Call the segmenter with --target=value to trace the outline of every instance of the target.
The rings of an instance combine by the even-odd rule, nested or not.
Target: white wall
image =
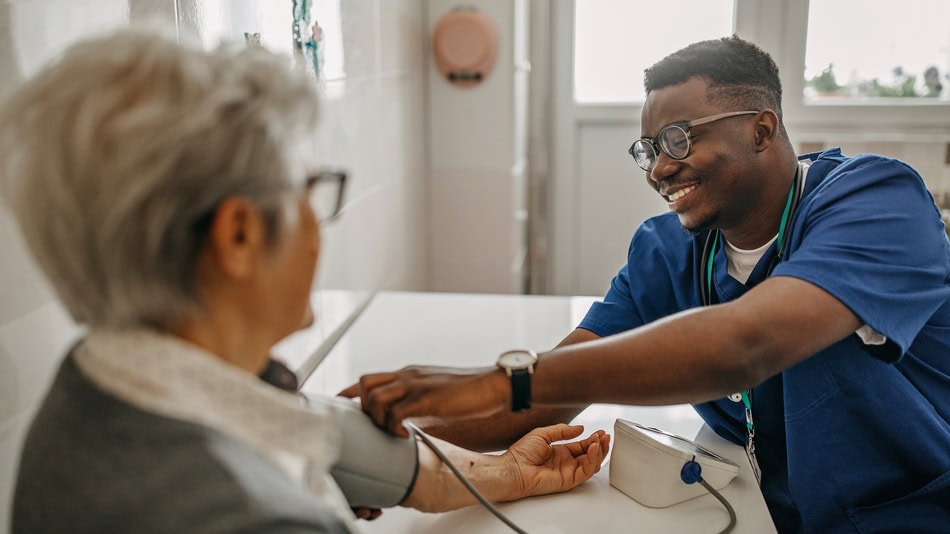
[[[325,95],[318,150],[324,162],[348,168],[351,181],[345,215],[325,231],[318,283],[322,288],[361,290],[367,294],[379,288],[417,290],[425,289],[427,277],[426,236],[424,231],[427,166],[424,145],[426,106],[423,0],[320,0],[312,14],[339,22],[325,26],[328,44],[343,48],[333,52],[340,62],[322,86]],[[221,37],[241,37],[245,31],[261,33],[265,46],[290,51],[290,0],[47,0],[0,0],[0,93],[11,89],[70,43],[86,35],[127,24],[131,19],[158,16],[177,23],[181,33],[196,35],[207,44]],[[0,533],[8,529],[11,486],[23,433],[65,349],[80,334],[54,298],[24,248],[6,209],[0,206]],[[327,297],[316,299],[318,316],[340,323],[360,300],[340,297],[337,291],[325,291]]]
[[[428,134],[430,174],[429,214],[430,242],[430,288],[439,291],[462,291],[488,293],[518,293],[524,290],[527,265],[527,149],[528,75],[527,48],[528,4],[526,0],[477,0],[463,3],[478,8],[494,21],[499,37],[498,58],[490,75],[478,86],[461,88],[451,84],[434,68],[430,68],[427,79],[430,105]],[[461,3],[456,0],[428,0],[427,5],[428,35],[442,16]],[[427,50],[426,61],[432,63],[431,53]]]

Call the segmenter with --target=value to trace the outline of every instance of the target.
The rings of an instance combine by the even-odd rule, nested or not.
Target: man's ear
[[[247,199],[242,197],[228,197],[218,205],[214,215],[209,236],[209,251],[211,260],[225,276],[237,279],[244,279],[253,274],[258,259],[265,245],[266,231],[264,220],[259,208]]]
[[[755,127],[755,140],[756,150],[760,152],[765,150],[775,141],[778,136],[779,126],[779,120],[776,113],[772,110],[766,109],[759,113],[756,118]]]

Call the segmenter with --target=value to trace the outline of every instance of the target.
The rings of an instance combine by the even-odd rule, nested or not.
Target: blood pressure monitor
[[[622,419],[617,419],[614,428],[614,441],[609,470],[610,484],[643,505],[656,508],[669,506],[708,493],[702,485],[685,482],[681,474],[685,465],[694,462],[701,468],[702,478],[716,490],[723,488],[738,474],[738,465],[690,440],[667,432]]]

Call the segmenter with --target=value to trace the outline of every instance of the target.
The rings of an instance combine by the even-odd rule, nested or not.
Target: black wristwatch
[[[537,354],[530,350],[519,349],[505,352],[500,355],[497,361],[498,367],[505,370],[511,380],[512,394],[512,411],[517,412],[529,409],[531,405],[531,376],[538,359]]]

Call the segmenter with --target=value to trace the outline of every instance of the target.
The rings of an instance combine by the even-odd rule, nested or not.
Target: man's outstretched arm
[[[484,419],[468,419],[436,420],[420,425],[427,433],[470,450],[479,451],[497,451],[506,449],[534,428],[562,423],[568,423],[583,410],[585,406],[567,406],[565,407],[539,407],[522,413],[503,412]],[[597,334],[587,330],[578,328],[565,337],[557,346],[560,347],[600,338]],[[344,396],[354,397],[359,395],[359,384],[355,384],[340,393]]]
[[[640,405],[656,405],[703,402],[752,387],[853,333],[862,323],[848,307],[822,288],[798,278],[779,276],[764,281],[736,301],[684,311],[624,333],[591,341],[562,347],[541,355],[532,380],[532,403],[537,406],[585,406],[594,402]],[[414,417],[437,419],[487,417],[507,411],[511,401],[510,380],[497,368],[467,369],[414,367],[397,372],[366,375],[360,380],[360,394],[364,409],[378,425],[397,435],[405,435],[401,420]]]

